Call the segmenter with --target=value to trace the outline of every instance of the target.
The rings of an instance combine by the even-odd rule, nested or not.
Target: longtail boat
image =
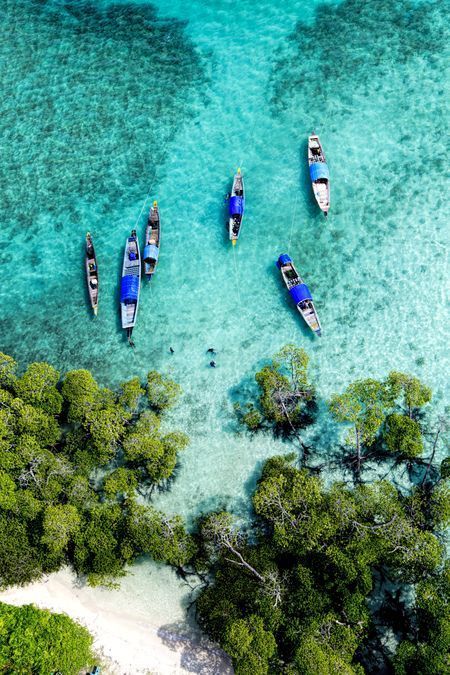
[[[243,218],[245,206],[244,180],[240,168],[238,168],[233,180],[232,188],[229,200],[229,218],[228,222],[229,236],[233,246],[236,244],[240,234]]]
[[[327,217],[330,206],[330,186],[329,171],[324,152],[318,136],[316,135],[311,135],[308,140],[308,157],[310,176],[313,190],[317,204]]]
[[[277,266],[281,272],[283,280],[298,310],[311,330],[319,336],[321,335],[321,325],[315,308],[310,290],[298,273],[289,255],[283,254],[278,257]]]
[[[147,223],[145,235],[145,244],[143,254],[144,268],[144,272],[148,280],[150,280],[155,271],[158,262],[161,236],[160,216],[157,201],[154,201],[150,211]]]
[[[132,345],[131,337],[136,321],[139,301],[141,274],[141,261],[138,241],[135,229],[127,239],[124,254],[122,271],[120,300],[122,329],[126,330],[129,343]]]
[[[91,305],[94,315],[97,316],[98,308],[98,303],[99,283],[97,262],[91,234],[88,232],[86,236],[85,263],[87,286]]]

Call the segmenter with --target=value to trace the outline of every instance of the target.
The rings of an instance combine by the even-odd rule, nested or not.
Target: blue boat
[[[311,182],[314,194],[317,202],[326,217],[330,206],[330,188],[329,171],[324,152],[318,136],[313,134],[308,138],[308,158]]]
[[[157,201],[154,201],[150,211],[147,223],[145,237],[145,243],[143,255],[144,267],[144,272],[148,280],[150,280],[155,271],[158,262],[159,256],[161,234],[160,217]]]
[[[289,255],[285,254],[281,254],[277,262],[277,266],[280,270],[286,286],[301,315],[311,330],[319,336],[321,335],[321,326],[313,301],[311,293],[308,287],[298,273]]]
[[[244,183],[240,168],[238,168],[233,180],[232,188],[229,200],[229,221],[228,219],[229,237],[233,246],[235,246],[239,237],[241,229],[245,206],[245,200]]]
[[[136,320],[139,302],[141,275],[141,260],[138,239],[137,240],[136,230],[132,230],[131,236],[127,238],[124,254],[122,271],[120,300],[122,329],[126,330],[129,343],[133,345],[131,338],[132,333]]]

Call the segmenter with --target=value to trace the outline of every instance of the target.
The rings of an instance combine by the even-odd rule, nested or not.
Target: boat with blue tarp
[[[234,247],[239,237],[242,225],[245,206],[244,180],[240,168],[238,168],[233,180],[232,188],[229,200],[229,218],[228,223],[229,233],[229,237]]]
[[[160,215],[157,201],[154,201],[150,211],[147,223],[145,235],[145,244],[143,254],[144,272],[148,280],[150,280],[155,271],[159,257],[161,233]]]
[[[281,272],[284,282],[295,305],[305,321],[312,331],[319,336],[321,335],[321,325],[315,308],[310,290],[298,273],[289,255],[285,254],[281,254],[278,259],[277,266]]]
[[[323,149],[318,136],[313,134],[308,138],[308,158],[310,175],[312,186],[316,201],[326,217],[330,206],[330,183],[329,170]]]
[[[141,276],[141,260],[138,239],[134,228],[128,238],[125,247],[123,262],[121,282],[120,300],[122,328],[126,330],[128,339],[131,345],[131,335],[136,322],[139,300]]]

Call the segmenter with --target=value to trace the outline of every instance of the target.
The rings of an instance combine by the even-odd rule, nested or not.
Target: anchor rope
[[[291,225],[290,230],[288,242],[288,253],[290,249],[292,236],[293,232],[293,228],[297,210],[298,198],[298,191],[296,191],[296,196],[294,204],[293,212],[291,221]]]
[[[233,260],[234,272],[236,279],[236,287],[239,305],[242,309],[242,303],[240,291],[240,281],[239,277],[238,270],[236,255],[236,246],[232,246],[233,256]]]
[[[147,202],[152,192],[155,180],[156,175],[156,171],[155,169],[149,189],[144,200],[142,207],[138,216],[135,222],[133,229],[136,229],[137,225],[138,224],[143,212]]]

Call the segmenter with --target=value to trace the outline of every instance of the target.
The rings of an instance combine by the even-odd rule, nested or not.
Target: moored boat
[[[233,180],[232,188],[229,200],[229,218],[228,223],[229,233],[229,237],[234,247],[239,237],[242,225],[245,206],[244,180],[240,168],[238,168]]]
[[[88,232],[86,235],[85,263],[87,286],[91,305],[94,315],[97,316],[98,308],[98,297],[99,287],[98,270],[96,256],[91,234]]]
[[[316,201],[323,212],[327,217],[330,204],[330,188],[329,171],[324,152],[318,136],[313,134],[308,138],[308,158],[310,175],[312,186]]]
[[[136,322],[139,300],[141,273],[141,261],[138,241],[135,229],[133,229],[130,237],[128,237],[125,247],[122,270],[120,299],[122,328],[126,330],[128,339],[131,345],[131,335]]]
[[[277,266],[280,270],[285,284],[288,289],[291,296],[296,305],[298,310],[307,324],[317,335],[321,336],[321,326],[313,301],[311,293],[308,287],[298,273],[289,255],[281,254],[277,262]]]
[[[150,211],[147,223],[145,237],[145,243],[143,255],[144,267],[144,272],[148,279],[150,280],[155,271],[159,256],[161,234],[160,217],[157,201],[154,201]]]

